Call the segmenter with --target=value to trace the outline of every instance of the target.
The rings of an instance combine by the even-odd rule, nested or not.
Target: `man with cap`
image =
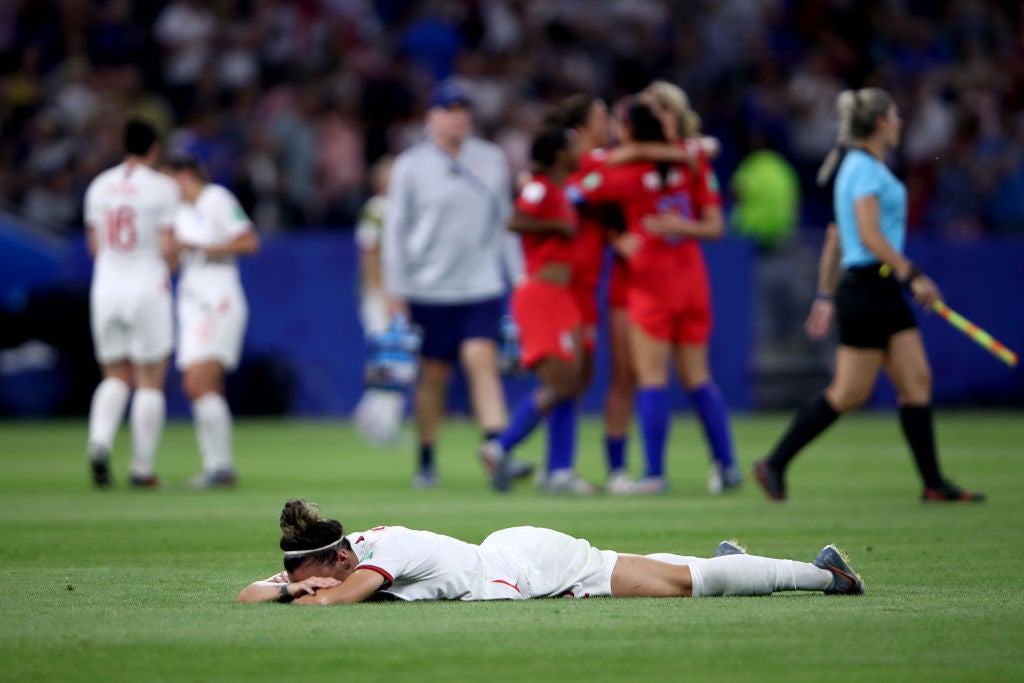
[[[388,211],[383,237],[383,272],[392,315],[406,315],[422,330],[421,369],[414,400],[419,452],[418,468],[412,484],[423,489],[438,484],[433,450],[443,417],[450,368],[459,361],[466,375],[473,412],[487,442],[501,432],[507,423],[507,409],[498,370],[498,342],[508,286],[521,277],[523,269],[521,249],[517,238],[505,229],[511,210],[511,184],[508,163],[500,147],[473,136],[469,94],[456,80],[439,83],[428,104],[425,139],[397,156],[388,187]],[[514,474],[528,477],[531,466],[517,463]],[[484,462],[492,470],[498,463]]]

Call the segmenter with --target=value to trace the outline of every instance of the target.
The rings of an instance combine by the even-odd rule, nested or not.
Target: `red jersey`
[[[600,221],[580,215],[577,242],[579,259],[577,268],[573,271],[573,286],[578,288],[596,290],[599,284],[604,257],[604,235],[605,227]],[[607,150],[599,147],[581,156],[577,171],[570,176],[567,182],[578,186],[587,175],[604,167],[607,160]]]
[[[576,225],[578,218],[575,209],[564,193],[563,188],[542,175],[535,175],[522,187],[514,207],[523,213],[536,219],[549,220],[564,220]],[[527,275],[533,274],[549,263],[565,263],[575,268],[578,260],[577,238],[550,233],[523,233],[521,239],[525,258]]]
[[[704,273],[703,258],[697,241],[691,238],[658,236],[647,232],[641,221],[647,215],[674,211],[687,218],[698,219],[704,208],[721,204],[713,172],[704,155],[698,155],[696,168],[682,165],[671,166],[664,176],[652,162],[638,162],[613,167],[607,166],[588,173],[578,185],[588,203],[615,203],[621,205],[629,231],[641,237],[641,246],[628,262],[630,286],[652,293],[666,295],[680,287],[686,287],[687,273]]]

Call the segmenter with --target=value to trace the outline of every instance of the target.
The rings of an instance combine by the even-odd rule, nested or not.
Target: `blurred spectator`
[[[801,0],[487,0],[176,0],[166,3],[136,3],[129,0],[0,2],[0,201],[24,211],[54,189],[53,164],[32,165],[63,150],[73,197],[98,170],[117,161],[117,141],[108,134],[129,116],[142,116],[186,146],[198,148],[218,180],[233,188],[261,225],[348,224],[366,189],[355,178],[380,155],[398,153],[422,137],[422,115],[428,93],[439,79],[457,73],[473,95],[480,134],[503,145],[515,169],[523,167],[525,145],[545,106],[572,92],[588,91],[613,100],[661,77],[685,87],[708,130],[723,142],[716,170],[726,176],[751,152],[747,131],[757,129],[771,134],[800,175],[803,219],[816,227],[827,214],[828,198],[814,188],[812,175],[834,139],[833,103],[841,88],[877,85],[896,93],[906,123],[906,141],[894,166],[908,181],[912,229],[947,235],[1020,234],[1024,203],[1020,122],[1013,119],[1024,106],[1024,8],[1011,0],[969,0],[864,2]],[[975,117],[978,125],[958,124]]]

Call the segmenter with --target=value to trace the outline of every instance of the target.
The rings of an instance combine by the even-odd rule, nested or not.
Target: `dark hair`
[[[600,98],[587,94],[582,93],[572,95],[564,99],[560,106],[562,124],[569,128],[576,128],[585,125],[589,117],[594,104],[598,102]]]
[[[636,98],[630,98],[620,104],[623,121],[629,127],[634,142],[668,142],[662,124],[651,106]],[[655,164],[662,181],[665,182],[673,165],[666,162],[659,162]]]
[[[282,534],[279,546],[284,551],[301,551],[327,547],[323,550],[298,557],[286,557],[284,561],[285,570],[291,572],[308,562],[324,565],[331,565],[336,561],[337,549],[336,542],[343,538],[344,531],[343,526],[339,521],[320,517],[319,505],[307,502],[299,497],[286,502],[280,516],[280,526]]]
[[[136,119],[132,119],[127,122],[124,129],[124,138],[125,150],[128,155],[141,156],[147,155],[157,140],[157,135],[155,129],[149,124],[143,121]]]
[[[666,142],[667,138],[660,120],[650,106],[636,99],[628,102],[623,114],[624,122],[629,126],[634,141],[643,141]]]
[[[208,176],[205,168],[201,162],[196,158],[188,153],[179,151],[173,153],[163,160],[161,166],[173,172],[188,171],[203,182],[208,182]]]
[[[570,135],[568,129],[563,126],[549,126],[539,131],[535,136],[531,145],[531,160],[534,164],[545,167],[551,167],[555,162],[558,152],[568,148],[570,141]]]

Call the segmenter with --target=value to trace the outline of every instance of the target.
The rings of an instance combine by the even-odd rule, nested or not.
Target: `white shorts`
[[[240,358],[248,316],[247,302],[240,287],[230,287],[212,291],[180,287],[177,305],[178,323],[178,340],[176,367],[182,371],[197,363],[212,360],[219,361],[226,371],[237,369]]]
[[[94,283],[90,293],[90,319],[95,355],[100,364],[105,365],[124,360],[140,365],[156,363],[168,357],[173,348],[173,319],[170,287],[166,280],[157,279],[148,283],[112,282],[108,278],[100,283]]]
[[[491,579],[496,591],[502,588],[505,598],[520,599],[551,597],[566,597],[581,598],[610,596],[612,572],[618,558],[618,552],[597,550],[589,542],[553,530],[533,527],[515,527],[494,532],[483,541],[480,547],[496,559],[497,574],[503,570],[510,578]]]

